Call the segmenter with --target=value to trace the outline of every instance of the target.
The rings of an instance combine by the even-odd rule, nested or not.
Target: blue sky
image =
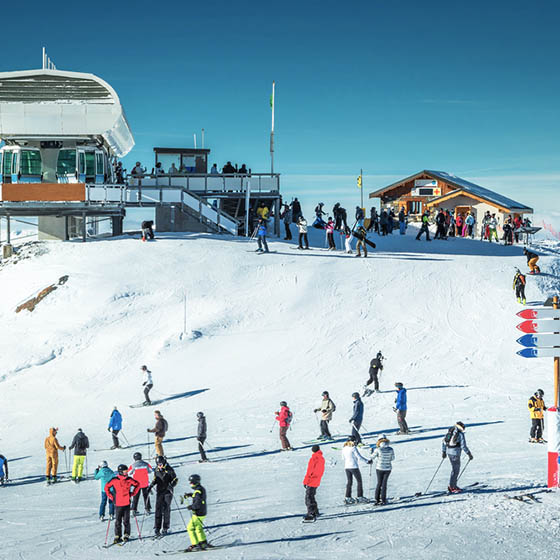
[[[2,6],[2,20],[14,22],[2,27],[1,71],[38,67],[43,44],[59,69],[91,72],[105,78],[119,93],[138,144],[125,162],[139,159],[150,168],[153,164],[152,146],[193,146],[193,135],[205,127],[207,144],[220,167],[228,159],[260,171],[269,171],[268,137],[270,128],[269,98],[272,79],[276,80],[276,170],[283,174],[284,192],[311,202],[321,197],[330,205],[339,197],[348,207],[360,199],[353,182],[362,167],[367,191],[424,168],[441,169],[475,179],[506,194],[521,191],[522,202],[544,210],[551,195],[559,202],[560,158],[558,142],[560,79],[558,69],[560,4],[548,0],[532,3],[509,0],[456,2],[407,0],[334,2],[330,0],[268,3],[252,1],[161,2],[123,1],[106,6],[63,1],[47,4],[35,1],[26,3],[25,27],[20,26],[22,6],[12,3]]]

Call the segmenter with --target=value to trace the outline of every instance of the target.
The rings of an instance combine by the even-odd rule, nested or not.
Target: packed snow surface
[[[521,249],[461,239],[418,243],[411,227],[406,236],[372,237],[379,246],[365,259],[323,250],[323,233],[315,232],[312,250],[300,251],[286,242],[270,240],[271,255],[257,255],[254,242],[208,235],[168,234],[146,244],[130,237],[83,243],[49,243],[33,257],[1,268],[0,407],[4,420],[0,433],[0,452],[8,458],[12,483],[0,489],[0,558],[149,558],[158,553],[186,548],[188,511],[173,503],[170,537],[152,541],[153,516],[138,516],[143,538],[140,542],[132,519],[132,541],[124,547],[103,548],[107,524],[98,520],[100,482],[44,484],[44,440],[51,426],[59,427],[58,440],[66,446],[80,427],[90,437],[89,474],[105,458],[114,469],[120,463],[131,464],[133,451],[149,452],[146,428],[154,426],[153,408],[129,408],[143,400],[140,366],[146,363],[155,377],[152,398],[164,400],[157,406],[170,424],[164,448],[180,479],[176,496],[188,490],[188,475],[198,472],[208,493],[209,541],[224,548],[204,554],[218,559],[450,558],[532,559],[559,550],[559,494],[546,492],[546,446],[528,444],[529,420],[527,400],[537,388],[543,388],[549,405],[552,391],[552,360],[519,358],[517,304],[511,287],[515,266],[528,270]],[[386,358],[379,393],[365,399],[364,441],[370,445],[384,432],[391,440],[396,456],[389,482],[390,505],[377,509],[370,505],[343,506],[345,475],[339,449],[343,437],[322,446],[327,468],[317,495],[321,516],[315,524],[300,523],[305,513],[303,479],[312,446],[306,443],[320,434],[314,411],[327,389],[337,406],[331,426],[333,435],[348,435],[353,391],[362,391],[370,361],[380,349]],[[467,425],[466,440],[474,456],[459,485],[480,484],[465,494],[407,499],[425,489],[441,460],[441,440],[448,427],[460,419]],[[537,305],[559,288],[558,245],[548,245],[540,264],[545,276],[528,278],[527,303]],[[274,413],[285,399],[295,415],[289,436],[294,452],[280,452]],[[408,387],[408,424],[415,433],[399,437],[393,407],[396,380]],[[112,446],[107,422],[115,404],[123,415],[123,431],[132,448],[112,451],[94,451]],[[196,412],[207,414],[210,463],[197,464]],[[15,313],[16,305],[67,274],[68,282],[47,296],[33,312]],[[447,489],[450,466],[445,460],[429,491]],[[540,502],[522,503],[505,497],[534,491]],[[372,479],[367,465],[362,466],[366,495],[371,495]],[[67,475],[64,453],[60,452],[60,474]]]

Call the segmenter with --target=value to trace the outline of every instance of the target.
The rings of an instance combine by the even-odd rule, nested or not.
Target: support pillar
[[[82,213],[82,241],[85,242],[86,242],[87,236],[87,225],[86,212]]]
[[[123,231],[123,217],[121,216],[113,216],[112,219],[112,235],[114,236],[118,236],[122,235]]]
[[[11,225],[10,216],[8,215],[6,216],[7,222],[7,243],[10,244],[11,242]]]

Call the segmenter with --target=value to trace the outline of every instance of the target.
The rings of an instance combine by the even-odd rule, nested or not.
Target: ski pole
[[[86,455],[85,459],[86,469],[86,479],[90,478],[89,477],[88,465],[87,454]]]
[[[138,536],[139,534],[139,540],[142,541],[142,539],[139,524],[138,526],[138,521],[136,516],[134,516],[135,521],[137,526]]]
[[[66,449],[64,449],[64,453],[66,469],[67,473],[69,471],[68,460],[67,454],[66,453]]]
[[[276,424],[276,420],[274,420],[272,427],[270,430],[270,433],[272,433]]]
[[[425,494],[427,493],[431,485],[443,463],[445,459],[446,458],[442,458],[442,459],[434,474],[427,487],[424,493],[423,494]],[[422,495],[422,494],[423,493],[416,493],[415,495],[416,497]]]
[[[147,434],[147,456],[149,459],[150,455],[150,437],[148,432]]]
[[[126,436],[122,430],[121,431],[120,433],[125,440],[127,444],[127,446],[130,446],[130,444]]]
[[[111,522],[111,518],[109,517],[108,525],[107,526],[106,537],[104,546],[106,547],[107,545],[108,536]]]
[[[466,469],[467,468],[471,461],[470,457],[469,459],[465,466],[464,466],[457,479],[457,481],[459,480]]]
[[[186,527],[187,525],[185,521],[178,503],[176,498],[175,497],[173,491],[172,494],[173,498],[175,502],[175,503],[180,515],[184,525]]]

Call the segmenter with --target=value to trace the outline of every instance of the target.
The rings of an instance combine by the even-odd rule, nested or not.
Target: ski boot
[[[156,538],[156,539],[161,537],[161,535],[160,530],[156,529],[154,532],[154,538]]]
[[[350,497],[346,497],[348,498],[345,498],[344,502],[346,505],[350,505],[356,503],[356,501],[352,498]]]
[[[529,443],[537,443],[538,439],[537,441],[537,438],[532,437],[529,439]]]
[[[110,514],[109,519],[111,521],[115,520],[114,519],[114,514]]]
[[[161,536],[164,537],[168,535],[169,534],[169,530],[167,529],[163,529],[161,533]]]
[[[57,475],[53,476],[51,480],[52,484],[55,484],[57,481],[57,476],[55,476]]]
[[[118,543],[122,542],[122,540],[120,536],[115,536],[113,543],[114,544],[120,544]]]
[[[105,517],[104,515],[100,515],[99,518],[100,521],[103,522],[105,521]]]
[[[522,303],[524,305],[526,305],[526,300],[527,299],[523,298]]]
[[[305,517],[304,515],[303,521],[304,523],[308,523],[315,522],[316,520],[316,518],[314,516],[310,515],[306,515]]]
[[[123,538],[123,544],[129,541],[129,537],[130,539],[129,535],[126,535],[126,533]]]
[[[131,510],[131,515],[132,517],[136,517],[137,515],[137,511],[135,510]]]
[[[537,443],[545,443],[545,441],[542,437],[537,439]]]
[[[369,502],[368,498],[364,497],[358,497],[356,501],[358,503],[369,503]]]
[[[117,449],[117,446],[113,445],[110,449],[112,450]]]
[[[47,475],[46,480],[47,485],[51,485],[52,481],[51,483],[51,478],[52,477],[48,476]]]
[[[462,489],[458,487],[455,487],[451,488],[451,493],[456,494],[461,493],[462,491]]]
[[[517,300],[518,303],[521,303],[521,297],[518,297]]]
[[[197,544],[193,545],[190,545],[186,550],[185,548],[185,552],[194,552],[202,550],[202,548]]]

